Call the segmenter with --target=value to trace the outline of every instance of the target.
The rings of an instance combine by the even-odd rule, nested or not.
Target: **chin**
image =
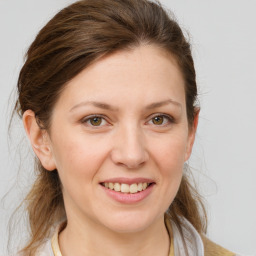
[[[150,226],[155,222],[156,222],[157,217],[150,214],[150,215],[144,212],[139,212],[135,211],[137,212],[130,212],[122,213],[120,212],[113,215],[109,216],[109,218],[104,218],[104,225],[109,229],[117,233],[123,233],[121,234],[128,233],[135,233],[140,232],[146,229]]]

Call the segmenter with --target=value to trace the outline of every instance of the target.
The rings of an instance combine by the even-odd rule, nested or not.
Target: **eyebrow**
[[[74,106],[70,109],[70,113],[71,112],[75,109],[83,106],[90,105],[94,106],[98,108],[104,109],[112,111],[118,111],[118,108],[115,107],[103,102],[91,101],[84,101],[86,102],[82,102]],[[176,105],[177,106],[181,108],[182,108],[182,104],[171,99],[168,99],[163,101],[152,103],[146,106],[147,111],[148,110],[164,106],[170,104]]]
[[[93,101],[84,101],[86,102],[82,102],[74,106],[70,109],[70,113],[71,112],[75,109],[83,106],[90,105],[94,106],[98,108],[105,109],[113,111],[117,111],[118,109],[106,103]]]
[[[182,108],[182,104],[171,99],[167,99],[167,100],[162,101],[150,104],[151,105],[146,106],[146,109],[152,109],[164,106],[169,104],[173,104],[181,108]]]

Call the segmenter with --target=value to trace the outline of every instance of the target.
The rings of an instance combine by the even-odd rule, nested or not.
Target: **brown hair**
[[[144,44],[154,44],[171,53],[176,59],[184,78],[187,115],[189,126],[192,125],[197,110],[196,105],[197,91],[196,78],[190,45],[185,38],[180,27],[174,19],[170,17],[160,4],[145,0],[82,0],[65,8],[55,15],[39,33],[27,52],[25,64],[21,70],[18,80],[18,98],[15,109],[21,117],[26,110],[31,109],[35,114],[41,129],[49,130],[51,123],[51,113],[58,98],[66,83],[93,62],[104,56],[119,50],[129,49]],[[22,251],[25,255],[34,255],[37,248],[49,234],[51,228],[65,213],[60,181],[58,175],[57,170],[50,172],[43,168],[40,162],[36,159],[36,167],[37,179],[24,201],[28,214],[31,236],[26,246]],[[206,216],[202,201],[198,193],[190,184],[185,173],[175,199],[168,211],[170,217],[181,230],[181,217],[186,217],[201,234],[205,231],[206,223]],[[203,217],[200,216],[203,211]]]

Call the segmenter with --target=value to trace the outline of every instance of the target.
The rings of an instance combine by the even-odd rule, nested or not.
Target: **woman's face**
[[[162,217],[175,197],[181,181],[184,163],[189,157],[194,137],[194,130],[189,130],[186,115],[186,109],[184,83],[181,73],[173,57],[168,53],[155,46],[142,46],[129,51],[121,51],[101,59],[84,70],[67,84],[55,106],[52,116],[52,124],[50,132],[50,147],[52,154],[51,158],[59,174],[62,183],[65,206],[69,223],[85,221],[102,226],[117,232],[134,232],[142,230],[151,225]]]

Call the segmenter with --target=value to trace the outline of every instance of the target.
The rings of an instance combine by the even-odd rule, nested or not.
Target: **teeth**
[[[131,194],[139,192],[145,190],[149,185],[149,183],[140,183],[136,184],[136,183],[130,185],[123,183],[113,183],[109,182],[111,183],[103,183],[103,184],[105,187],[118,192],[127,193],[131,193]]]
[[[143,183],[142,186],[142,190],[145,190],[147,188],[148,184],[147,183]]]
[[[137,187],[138,188],[137,184],[133,184],[131,185],[130,186],[130,191],[128,192],[133,193],[137,193],[138,191]]]
[[[125,193],[129,193],[130,192],[129,185],[127,184],[121,184],[121,192]]]
[[[113,190],[114,188],[114,187],[113,183],[109,183],[108,186],[109,188]]]
[[[114,186],[114,190],[118,192],[121,191],[121,187],[119,183],[115,183]]]

